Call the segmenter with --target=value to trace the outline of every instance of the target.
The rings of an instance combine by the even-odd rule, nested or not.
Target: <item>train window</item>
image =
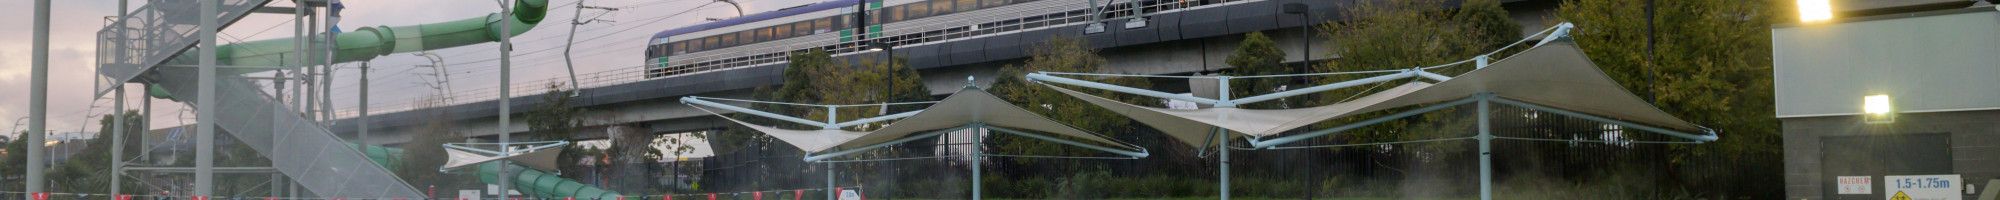
[[[739,32],[736,34],[740,41],[739,45],[746,45],[760,42],[754,34],[754,30],[747,30]]]
[[[828,18],[831,21],[833,30],[844,30],[850,28],[848,24],[851,23],[853,18],[848,14],[843,14]]]
[[[712,36],[704,39],[703,46],[703,51],[717,49],[721,47],[720,39],[716,36]]]
[[[772,28],[767,27],[765,28],[760,28],[755,30],[757,35],[758,41],[761,42],[775,40]]]
[[[903,20],[912,20],[930,16],[930,10],[929,1],[922,1],[918,2],[915,2],[905,5],[905,11]]]
[[[770,40],[775,40],[789,38],[791,35],[791,25],[788,24],[784,25],[778,25],[773,27],[774,38]]]
[[[670,45],[672,49],[669,55],[674,55],[683,54],[687,51],[685,47],[686,47],[685,42],[674,42]]]
[[[905,6],[900,5],[887,8],[882,10],[888,14],[886,15],[881,15],[887,18],[881,20],[879,23],[873,23],[876,24],[881,24],[892,23],[902,21],[903,17],[903,11]]]
[[[979,4],[978,0],[956,0],[956,11],[963,12],[975,10],[979,8]]]
[[[732,34],[725,34],[717,36],[721,42],[718,48],[722,48],[731,47],[737,45],[736,35]]]
[[[982,2],[982,7],[987,8],[992,8],[1002,6],[1008,4],[1008,0],[981,0]]]
[[[703,46],[703,40],[699,38],[695,38],[697,39],[692,39],[688,41],[688,52],[698,52],[706,50]]]
[[[814,25],[813,34],[817,34],[822,33],[829,32],[833,30],[833,18],[821,18],[813,21]]]
[[[881,19],[884,18],[882,14],[881,10],[870,10],[866,16],[868,21],[867,24],[882,24]]]
[[[803,21],[801,22],[797,22],[790,25],[793,26],[793,36],[797,37],[809,35],[813,34],[812,29],[813,29],[811,21]]]
[[[932,7],[932,16],[941,16],[950,13],[954,12],[954,0],[930,0]]]

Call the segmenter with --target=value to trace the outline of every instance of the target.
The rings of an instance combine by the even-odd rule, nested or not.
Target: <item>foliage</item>
[[[1413,0],[1409,1],[1364,2],[1343,11],[1344,17],[1356,20],[1323,25],[1340,58],[1316,67],[1322,72],[1341,72],[1398,69],[1444,64],[1472,58],[1490,52],[1520,38],[1518,26],[1506,17],[1508,13],[1495,0],[1473,0],[1464,2],[1457,9],[1439,9],[1448,3],[1441,0]],[[1446,110],[1348,131],[1352,133],[1320,140],[1349,140],[1354,143],[1418,140],[1469,136],[1467,112]],[[1363,87],[1355,87],[1322,93],[1318,98],[1322,104],[1337,103],[1401,84],[1400,82],[1385,82]],[[1329,121],[1314,127],[1320,129],[1384,115],[1393,110]],[[1382,74],[1353,74],[1321,77],[1317,82],[1323,84],[1359,79]],[[1416,147],[1446,152],[1464,151],[1457,145],[1419,145]],[[1470,65],[1435,69],[1431,72],[1452,75],[1471,70]]]
[[[1674,145],[1668,163],[1679,167],[1667,168],[1681,186],[1717,195],[1738,196],[1769,199],[1779,197],[1783,188],[1765,183],[1780,182],[1781,171],[1778,125],[1773,113],[1770,25],[1786,16],[1772,1],[1750,2],[1719,0],[1657,1],[1653,32],[1656,43],[1648,60],[1646,42],[1648,34],[1645,19],[1631,14],[1644,12],[1644,4],[1626,1],[1567,1],[1559,8],[1558,15],[1580,27],[1572,32],[1577,44],[1608,74],[1631,91],[1650,95],[1663,110],[1694,123],[1706,125],[1722,133],[1722,140],[1698,145]]]
[[[834,105],[869,104],[873,103],[931,101],[931,92],[924,87],[921,76],[913,69],[907,67],[902,59],[881,60],[858,56],[854,59],[834,59],[830,53],[819,48],[792,53],[784,73],[785,81],[775,88],[758,88],[753,100]],[[807,170],[820,166],[798,160],[805,153],[785,144],[777,144],[770,137],[741,126],[731,126],[710,138],[719,157],[734,156],[778,157],[794,159],[763,159],[741,164],[729,164],[731,173],[749,172],[760,177],[784,177],[779,180],[768,178],[704,178],[700,184],[720,192],[738,188],[813,187],[823,185],[817,177],[825,171]],[[829,116],[836,116],[843,121],[917,110],[927,105],[908,105],[877,107],[842,107],[838,113],[830,113],[823,107],[765,104],[753,104],[749,108],[811,119],[824,119]],[[819,128],[742,114],[736,114],[729,117],[755,124],[792,129],[815,129]],[[873,151],[849,157],[855,159],[895,157],[913,152],[929,152],[924,148],[897,147]],[[844,163],[842,168],[881,168],[895,163]],[[856,131],[880,128],[894,121],[886,121],[844,128]],[[704,162],[704,165],[719,164],[718,162]],[[911,143],[924,144],[925,140]]]
[[[426,115],[426,120],[415,132],[410,141],[401,145],[404,154],[400,157],[403,163],[401,169],[394,169],[399,177],[419,188],[427,188],[427,186],[435,186],[439,188],[469,188],[460,181],[476,180],[472,178],[455,176],[437,171],[446,160],[438,159],[447,157],[442,145],[448,143],[464,140],[463,134],[454,130],[457,125],[449,113],[439,109],[415,109]],[[431,108],[446,105],[442,102],[444,97],[432,96],[418,102],[420,108]]]
[[[1087,73],[1110,72],[1106,67],[1108,60],[1100,56],[1080,39],[1064,37],[1058,37],[1037,45],[1028,59],[1018,66],[1010,65],[1002,67],[990,91],[997,96],[1027,110],[1085,131],[1115,137],[1134,132],[1132,121],[1125,117],[1038,84],[1028,82],[1023,78],[1027,73],[1040,72],[1074,72]],[[1015,137],[995,137],[992,143],[996,151],[1028,155],[1089,155],[1089,151],[1045,141]],[[1158,105],[1157,99],[1107,91],[1083,91],[1091,94],[1131,102],[1155,101],[1139,105]],[[1151,82],[1138,78],[1110,78],[1091,80],[1118,85],[1142,88],[1151,87]],[[1010,159],[1022,168],[1065,169],[1074,170],[1075,166],[1053,165],[1040,165],[1036,159]],[[1092,77],[1077,77],[1087,79]]]
[[[1226,74],[1233,76],[1268,75],[1293,73],[1296,72],[1283,66],[1282,62],[1287,53],[1277,47],[1273,40],[1260,32],[1246,33],[1243,40],[1231,55],[1226,59],[1226,63],[1234,68]],[[1281,91],[1287,88],[1290,79],[1284,78],[1250,78],[1231,82],[1231,97],[1245,97]],[[1278,100],[1239,105],[1243,108],[1288,108],[1292,97]],[[1243,82],[1248,84],[1240,84],[1235,82]]]
[[[137,156],[139,140],[137,133],[143,132],[139,126],[145,118],[135,110],[122,112],[122,115],[113,115],[100,118],[99,122],[100,128],[95,139],[67,142],[57,146],[70,146],[81,145],[89,149],[71,154],[62,163],[55,163],[45,172],[51,183],[51,191],[68,192],[101,193],[108,193],[111,173],[109,164],[113,158],[108,150],[111,145],[111,140],[107,133],[112,133],[113,117],[123,116],[126,121],[125,144],[126,156]],[[138,181],[126,177],[121,185],[128,186],[122,193],[131,193],[142,187]],[[44,155],[56,156],[51,154]]]
[[[542,98],[535,108],[523,117],[529,124],[531,136],[525,141],[546,141],[571,139],[580,123],[580,115],[584,110],[574,105],[574,97],[572,91],[563,82],[551,81],[545,86],[546,92],[541,94]]]

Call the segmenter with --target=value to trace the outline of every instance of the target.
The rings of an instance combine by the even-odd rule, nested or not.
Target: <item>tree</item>
[[[1331,44],[1341,58],[1316,67],[1322,72],[1341,72],[1398,69],[1444,64],[1466,59],[1490,52],[1520,38],[1518,25],[1507,19],[1507,12],[1494,0],[1467,0],[1455,9],[1444,9],[1448,4],[1442,0],[1380,1],[1367,1],[1345,9],[1343,17],[1356,20],[1324,25]],[[1462,117],[1465,113],[1457,113],[1447,110],[1422,115],[1414,119],[1394,121],[1350,131],[1344,137],[1358,143],[1415,140],[1454,137],[1462,137],[1468,133],[1460,128],[1469,122]],[[1398,82],[1387,82],[1363,87],[1354,87],[1322,93],[1318,98],[1322,104],[1337,103],[1396,86]],[[1326,75],[1317,81],[1322,84],[1358,79],[1381,74]],[[1382,116],[1386,111],[1318,124],[1315,128],[1328,128],[1334,125]],[[1450,75],[1463,73],[1474,68],[1469,66],[1438,68],[1432,72]],[[1462,150],[1460,145],[1420,145],[1425,147],[1448,152]]]
[[[585,111],[573,105],[574,98],[573,94],[563,82],[551,81],[546,86],[541,100],[533,110],[527,113],[524,117],[530,126],[530,135],[529,139],[546,141],[557,140],[569,140],[576,131],[575,128],[580,125],[579,115]]]
[[[1014,105],[1087,132],[1096,133],[1123,140],[1135,137],[1147,137],[1132,133],[1138,130],[1129,118],[1037,84],[1025,81],[1024,74],[1038,72],[1067,72],[1096,73],[1107,72],[1108,60],[1087,47],[1083,40],[1066,37],[1056,37],[1035,46],[1030,57],[1019,65],[1009,65],[1001,68],[990,92]],[[1109,169],[1101,167],[1090,167],[1080,163],[1054,160],[1005,158],[995,160],[999,174],[1018,180],[1043,179],[1053,180],[1067,178],[1067,174],[1078,173],[1082,171],[1104,171]],[[1008,154],[1065,156],[1084,155],[1096,155],[1097,152],[1040,140],[1018,137],[990,137],[987,148]],[[1104,90],[1081,90],[1090,94],[1136,104],[1157,106],[1162,103],[1156,98],[1120,93]],[[1075,77],[1082,79],[1138,88],[1150,88],[1152,83],[1140,78],[1119,78]],[[1055,194],[1066,188],[1034,188],[1047,191],[1038,192],[1030,191],[1022,192],[1029,194]],[[1175,155],[1172,153],[1155,153],[1154,155]],[[1184,146],[1168,142],[1174,147]],[[1177,154],[1183,156],[1193,154]]]
[[[446,160],[437,158],[447,157],[442,145],[463,140],[462,134],[454,130],[455,122],[448,112],[441,109],[429,109],[444,106],[442,96],[431,96],[419,101],[417,111],[422,112],[428,120],[420,125],[410,141],[401,145],[403,154],[400,158],[403,163],[401,169],[395,169],[399,177],[417,187],[435,186],[441,188],[465,188],[459,186],[459,180],[473,180],[468,178],[456,177],[438,171],[443,165]]]
[[[1695,192],[1718,196],[1776,199],[1783,193],[1781,186],[1754,183],[1780,182],[1782,152],[1777,148],[1780,138],[1774,113],[1771,67],[1770,27],[1774,22],[1787,19],[1774,1],[1685,0],[1681,1],[1657,1],[1653,35],[1657,42],[1649,57],[1646,45],[1648,34],[1646,18],[1633,13],[1644,13],[1644,3],[1625,1],[1565,1],[1557,12],[1560,17],[1578,25],[1571,34],[1583,51],[1610,76],[1631,91],[1649,95],[1661,109],[1694,123],[1706,125],[1723,133],[1723,139],[1705,144],[1671,146],[1668,173],[1685,180],[1671,182]]]
[[[1269,75],[1291,73],[1281,64],[1287,53],[1277,48],[1273,40],[1259,32],[1246,33],[1243,40],[1231,55],[1226,60],[1226,64],[1234,67],[1227,74],[1234,76]],[[1231,97],[1245,97],[1276,92],[1285,89],[1291,79],[1287,78],[1252,78],[1231,82]],[[1255,103],[1238,106],[1245,108],[1286,108],[1290,98]],[[1238,84],[1233,82],[1243,82],[1249,84]]]

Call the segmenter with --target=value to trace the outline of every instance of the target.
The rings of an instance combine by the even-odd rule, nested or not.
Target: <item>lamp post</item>
[[[1283,13],[1297,15],[1301,18],[1300,26],[1303,39],[1300,41],[1302,52],[1302,59],[1300,63],[1300,67],[1292,69],[1290,73],[1299,73],[1304,70],[1311,68],[1312,55],[1310,44],[1312,43],[1313,25],[1308,6],[1302,3],[1295,2],[1282,4]],[[1317,170],[1313,170],[1307,169],[1311,188],[1320,188]],[[1305,190],[1306,199],[1313,199],[1315,195],[1312,189]],[[1316,156],[1315,152],[1307,151],[1308,156]],[[1319,160],[1317,159],[1308,159],[1311,160]],[[1310,163],[1307,167],[1311,167]]]
[[[1292,73],[1299,73],[1300,69],[1311,68],[1310,62],[1312,58],[1310,43],[1312,38],[1312,25],[1308,6],[1302,3],[1288,3],[1283,5],[1283,12],[1287,14],[1291,14],[1300,16],[1301,22],[1302,36],[1305,38],[1301,40],[1302,56],[1301,67],[1293,70]]]

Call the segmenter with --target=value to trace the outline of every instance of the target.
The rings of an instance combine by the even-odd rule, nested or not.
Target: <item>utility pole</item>
[[[611,12],[618,11],[618,8],[590,6],[584,4],[586,0],[578,0],[570,25],[568,37],[563,54],[565,63],[570,77],[571,97],[579,96],[581,89],[578,83],[571,54],[575,36],[576,26],[582,25],[598,21],[612,22],[614,21],[598,19],[603,13],[594,16],[590,19],[585,20],[580,18],[581,13],[586,9],[594,9],[605,10],[606,13]]]
[[[427,74],[433,76],[434,83],[433,88],[443,99],[445,104],[450,104],[452,98],[450,95],[453,91],[450,84],[450,72],[446,66],[442,57],[440,55],[427,51],[416,53],[416,55],[425,57],[431,61],[432,65],[417,65],[417,67],[425,67],[433,69],[433,74]]]
[[[25,192],[28,199],[33,199],[34,193],[43,191],[44,178],[43,169],[46,162],[41,159],[44,155],[44,146],[39,144],[45,144],[46,140],[44,133],[46,132],[48,73],[48,62],[50,14],[50,0],[36,0],[34,4],[33,35],[31,62],[32,67],[31,72],[32,77],[30,90],[29,117],[28,132],[23,134],[27,139],[28,144],[37,144],[39,145],[26,145],[27,157]]]

